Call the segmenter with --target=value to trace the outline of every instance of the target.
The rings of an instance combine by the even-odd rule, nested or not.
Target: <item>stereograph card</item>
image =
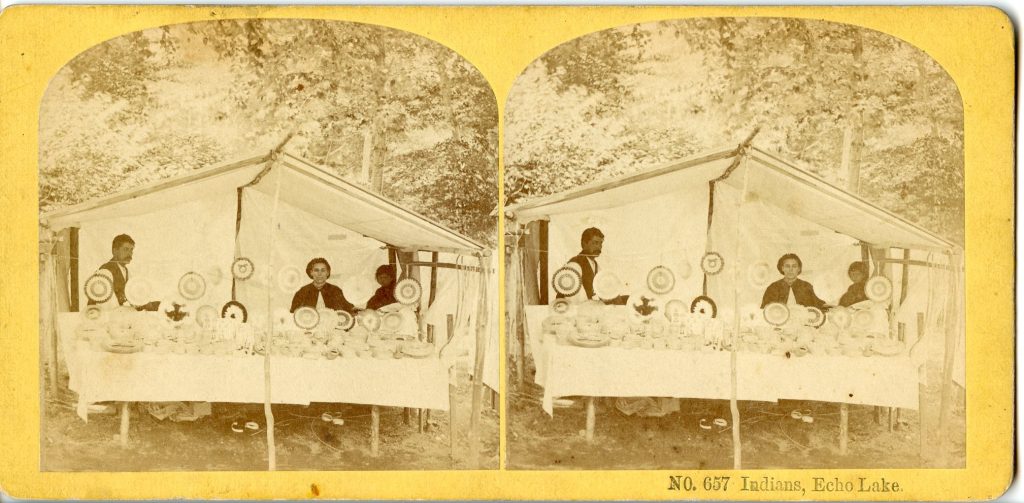
[[[0,13],[0,167],[5,175],[3,319],[10,358],[1,368],[0,490],[24,499],[309,498],[337,499],[946,500],[999,498],[1013,479],[1013,167],[1014,55],[1012,22],[998,9],[981,7],[392,7],[12,6]]]

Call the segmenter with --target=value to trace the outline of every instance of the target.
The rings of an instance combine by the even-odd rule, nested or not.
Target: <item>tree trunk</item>
[[[386,62],[386,44],[383,34],[378,34],[374,59],[378,71],[375,78],[375,97],[376,105],[373,118],[371,122],[369,175],[370,189],[383,194],[384,182],[384,165],[387,155],[387,107],[391,97],[391,80]]]
[[[851,106],[847,112],[842,154],[841,169],[847,176],[847,190],[854,194],[859,194],[861,159],[864,141],[863,136],[863,112]],[[852,84],[852,96],[859,96],[863,78],[863,45],[862,36],[860,30],[854,30],[854,37],[855,42],[852,53],[855,64],[854,78]]]

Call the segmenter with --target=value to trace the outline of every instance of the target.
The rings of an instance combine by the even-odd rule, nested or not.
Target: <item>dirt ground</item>
[[[42,441],[43,471],[136,471],[267,470],[267,438],[262,404],[213,403],[211,415],[192,422],[159,421],[136,406],[132,411],[128,447],[122,448],[118,440],[119,420],[118,414],[91,414],[87,424],[74,413],[75,393],[66,390],[55,396],[47,395]],[[407,425],[403,408],[380,407],[380,456],[370,456],[370,406],[347,404],[274,405],[277,470],[427,470],[472,469],[468,436],[472,386],[464,366],[459,373],[463,377],[457,389],[456,422],[456,460],[451,459],[449,441],[449,412],[431,411],[426,432],[419,433],[415,410]],[[481,469],[498,468],[498,412],[492,405],[489,391],[486,387],[480,423]],[[257,421],[261,430],[233,433],[230,425],[237,420]],[[323,423],[320,415],[325,412],[344,418],[345,425]]]
[[[656,418],[626,416],[615,408],[613,398],[598,398],[594,441],[588,444],[584,437],[586,399],[576,396],[572,407],[555,409],[553,418],[541,409],[542,387],[526,383],[520,389],[510,384],[508,434],[508,468],[514,469],[729,469],[733,467],[732,431],[730,427],[705,430],[700,427],[700,419],[731,419],[728,400],[682,400],[679,412]],[[922,443],[920,414],[913,410],[899,410],[900,421],[891,432],[885,412],[876,423],[874,406],[849,405],[849,453],[841,455],[839,449],[839,405],[834,403],[784,400],[779,402],[739,402],[743,469],[796,468],[872,468],[965,467],[965,427],[963,394],[955,395],[948,436],[949,454],[944,461],[938,454],[936,426],[940,388],[934,385],[924,389],[926,427],[929,434]],[[791,418],[790,413],[794,410],[809,412],[814,419],[812,424]],[[532,374],[525,379],[532,383]]]

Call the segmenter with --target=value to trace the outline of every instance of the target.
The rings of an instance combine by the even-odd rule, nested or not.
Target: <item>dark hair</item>
[[[376,270],[375,275],[388,274],[392,278],[396,278],[396,269],[394,265],[390,264],[380,265]]]
[[[112,251],[114,250],[123,244],[130,244],[134,246],[135,244],[134,240],[130,236],[126,234],[121,234],[114,237],[112,241]]]
[[[794,259],[797,263],[802,273],[802,262],[800,258],[796,254],[792,253],[787,253],[779,258],[777,265],[777,269],[781,275],[783,272],[782,268],[784,262],[789,259]]]
[[[331,267],[327,260],[321,257],[318,257],[313,259],[307,264],[306,269],[306,274],[312,279],[312,269],[316,264],[321,263],[325,265],[328,271],[329,276],[331,272]]]
[[[584,230],[581,236],[581,247],[585,246],[586,242],[595,236],[603,238],[604,236],[600,229],[595,227],[591,227]]]
[[[848,275],[853,273],[854,271],[858,271],[862,272],[866,277],[869,272],[868,263],[861,261],[855,261],[850,264],[848,268]]]

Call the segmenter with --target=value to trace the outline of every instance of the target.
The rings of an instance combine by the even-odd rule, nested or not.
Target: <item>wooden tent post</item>
[[[848,451],[848,435],[849,413],[849,405],[845,402],[840,404],[839,444],[840,455],[847,455]]]
[[[952,394],[952,377],[956,348],[957,320],[956,311],[959,304],[957,299],[960,273],[958,256],[950,254],[950,287],[944,316],[945,326],[945,341],[938,431],[940,436],[938,444],[940,449],[940,456],[944,464],[948,461],[948,425]]]
[[[596,422],[596,404],[595,406],[596,397],[591,396],[587,397],[586,408],[586,420],[585,439],[588,443],[593,442]]]
[[[75,312],[79,312],[79,228],[71,226],[69,234],[69,261],[70,283],[69,287],[70,299],[70,311]]]
[[[472,465],[478,468],[480,467],[479,423],[483,393],[483,372],[487,341],[486,333],[488,297],[487,286],[488,269],[484,259],[490,252],[486,250],[478,255],[481,269],[480,288],[481,295],[479,297],[477,319],[476,344],[472,400],[472,407],[470,421],[470,453]]]
[[[378,405],[371,405],[371,428],[370,435],[371,433],[370,453],[372,457],[379,457],[380,441],[379,433],[380,429],[380,409]]]
[[[548,286],[549,274],[549,221],[543,220],[538,222],[539,234],[539,300],[542,305],[547,305],[549,300]]]
[[[732,268],[733,274],[734,306],[734,327],[730,350],[730,411],[731,417],[734,464],[734,469],[742,469],[742,446],[740,432],[740,414],[738,408],[738,368],[737,353],[738,349],[741,317],[740,312],[739,290],[738,286],[740,274],[739,259],[741,242],[740,225],[735,225],[735,231],[734,260],[737,264]],[[750,169],[745,161],[746,157],[742,144],[737,154],[741,157],[735,165],[743,164],[746,168],[744,172],[742,189],[737,200],[735,212],[737,221],[742,221],[741,217],[744,203],[747,196]],[[710,237],[710,227],[708,233]],[[705,280],[705,290],[707,284]]]
[[[925,458],[925,450],[928,437],[926,433],[925,408],[925,399],[926,387],[924,384],[926,381],[926,365],[923,364],[918,367],[918,389],[919,402],[918,407],[919,429],[919,457],[922,462]],[[920,344],[925,332],[925,317],[924,313],[918,312],[916,315],[918,338],[916,344]]]

